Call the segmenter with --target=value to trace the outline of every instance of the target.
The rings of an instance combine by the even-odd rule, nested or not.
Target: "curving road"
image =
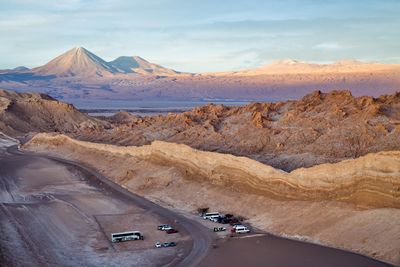
[[[53,266],[58,265],[115,266],[263,266],[389,266],[389,265],[357,254],[302,242],[266,235],[246,236],[239,238],[216,240],[216,235],[197,221],[185,217],[178,213],[160,206],[123,188],[92,169],[79,163],[55,157],[20,151],[16,145],[7,148],[5,153],[0,153],[0,262],[8,265]],[[150,214],[148,218],[158,217],[161,221],[177,225],[179,230],[188,238],[179,243],[177,250],[160,249],[118,250],[105,238],[106,234],[101,226],[106,222],[100,222],[104,213],[118,211],[129,214],[134,208],[141,214]],[[87,238],[82,241],[78,237],[91,232],[95,236],[90,243],[90,248],[83,246]],[[70,177],[80,177],[76,172],[84,176],[82,180]],[[44,241],[37,233],[41,233],[47,237]],[[16,254],[19,258],[17,262],[12,262]],[[101,243],[97,235],[102,231]],[[53,243],[48,237],[56,239]],[[131,245],[136,242],[125,242]],[[217,249],[209,249],[212,245]],[[92,216],[96,218],[94,224]]]
[[[207,253],[215,237],[215,235],[207,228],[201,224],[193,220],[187,218],[177,213],[156,204],[125,189],[105,177],[96,171],[79,163],[55,157],[35,154],[28,152],[21,152],[16,145],[7,148],[7,153],[14,157],[19,157],[19,160],[23,160],[24,167],[30,164],[34,164],[36,160],[43,158],[48,160],[53,163],[62,164],[69,168],[73,168],[83,173],[92,180],[91,186],[99,186],[102,191],[107,186],[107,191],[111,191],[115,194],[124,198],[124,202],[127,203],[131,202],[135,205],[148,212],[155,214],[164,219],[163,221],[172,222],[179,225],[179,229],[184,233],[187,233],[190,237],[191,242],[187,242],[187,244],[191,244],[191,248],[185,250],[184,255],[180,255],[180,257],[175,257],[172,261],[167,264],[170,266],[197,266]],[[93,177],[98,180],[93,183]],[[43,259],[38,263],[44,263]]]

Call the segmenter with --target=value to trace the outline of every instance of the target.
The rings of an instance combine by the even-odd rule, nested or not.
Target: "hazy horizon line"
[[[23,67],[29,68],[31,70],[38,67],[45,65],[54,59],[58,57],[71,50],[76,49],[82,48],[91,53],[99,57],[105,61],[105,62],[109,63],[116,59],[120,57],[139,57],[151,63],[157,64],[163,67],[170,68],[177,71],[189,73],[208,73],[229,72],[233,72],[237,71],[246,70],[256,69],[267,65],[271,65],[275,63],[283,63],[286,61],[293,61],[299,63],[307,64],[326,65],[331,65],[337,63],[349,61],[350,63],[351,61],[358,62],[364,64],[376,64],[395,65],[400,64],[400,61],[395,63],[387,63],[383,61],[372,60],[368,60],[355,58],[344,58],[337,60],[316,61],[314,60],[302,60],[295,58],[289,58],[289,57],[278,59],[272,59],[266,60],[262,63],[256,66],[249,68],[241,68],[234,70],[205,71],[197,72],[186,71],[173,68],[175,67],[166,66],[163,64],[153,60],[149,60],[138,54],[126,55],[120,55],[112,59],[104,59],[103,57],[81,45],[78,45],[63,52],[59,53],[43,63],[39,65],[33,66],[28,65],[30,64],[22,64],[14,66],[4,67],[0,68],[0,70],[12,70],[16,68]]]

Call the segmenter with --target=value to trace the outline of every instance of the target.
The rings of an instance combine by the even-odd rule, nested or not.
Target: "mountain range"
[[[329,91],[335,89],[348,89],[355,95],[368,95],[375,96],[391,93],[400,90],[400,64],[365,63],[352,60],[345,60],[330,64],[317,64],[292,60],[284,60],[271,63],[257,68],[238,71],[210,73],[195,73],[181,72],[149,62],[138,56],[122,56],[108,62],[83,47],[76,47],[55,58],[44,65],[30,69],[22,66],[12,69],[0,70],[0,88],[22,91],[35,91],[47,93],[57,98],[64,99],[115,99],[134,100],[149,99],[170,100],[216,99],[225,100],[231,99],[242,100],[281,100],[298,98],[314,90]]]
[[[148,74],[155,75],[175,75],[180,73],[178,72],[149,62],[138,56],[122,56],[112,61],[108,62],[82,47],[78,47],[70,50],[57,57],[44,65],[33,69],[31,71],[36,74],[45,76],[50,75],[54,75],[57,77],[84,77],[88,78],[103,77],[112,77],[119,74],[139,74],[144,75]],[[21,71],[27,72],[26,68]]]

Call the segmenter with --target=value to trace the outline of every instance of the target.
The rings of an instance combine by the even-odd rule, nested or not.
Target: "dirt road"
[[[92,170],[75,163],[19,153],[15,146],[0,154],[0,237],[0,252],[1,262],[11,266],[24,265],[47,266],[61,265],[66,266],[105,266],[196,266],[206,253],[211,244],[213,236],[208,229],[198,223],[133,194],[108,180]],[[110,233],[124,230],[141,230],[145,236],[145,241],[134,241],[117,244],[110,243]],[[169,236],[162,232],[156,230],[156,226],[162,223],[169,223],[179,230],[181,234]],[[155,241],[175,241],[179,244],[176,248],[154,249]]]
[[[266,235],[226,238],[216,241],[215,236],[198,219],[188,218],[155,204],[120,187],[96,172],[80,164],[69,161],[19,152],[14,145],[5,150],[0,148],[0,262],[2,266],[165,266],[389,266],[383,263],[355,254],[325,247]],[[141,230],[145,236],[145,241],[134,241],[116,244],[110,243],[110,233],[124,230]],[[181,232],[175,236],[168,236],[156,229],[157,224],[170,223]],[[179,245],[175,248],[156,249],[153,247],[155,241],[176,241]]]

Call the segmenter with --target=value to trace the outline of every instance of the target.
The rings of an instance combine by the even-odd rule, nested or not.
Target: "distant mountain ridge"
[[[120,71],[124,73],[136,73],[143,74],[164,75],[175,75],[180,74],[180,72],[170,69],[164,67],[153,63],[151,63],[142,58],[138,56],[121,56],[114,60],[109,62],[112,66],[117,68]]]
[[[243,76],[262,75],[284,74],[327,73],[350,73],[374,71],[381,71],[395,68],[400,69],[400,64],[384,64],[375,62],[369,63],[353,60],[342,60],[327,64],[321,64],[313,63],[291,59],[284,59],[286,60],[275,61],[269,64],[266,64],[257,68],[251,69],[247,69],[236,71],[211,73],[214,75],[239,75]]]
[[[139,56],[121,56],[109,62],[82,47],[76,47],[55,58],[44,65],[31,69],[20,67],[10,70],[0,70],[0,88],[15,90],[20,92],[29,91],[34,91],[46,93],[58,99],[108,99],[139,100],[146,99],[169,100],[194,100],[211,99],[244,100],[248,101],[297,99],[312,91],[319,90],[326,92],[332,90],[349,90],[356,96],[363,95],[378,96],[384,94],[390,94],[400,90],[400,64],[365,63],[353,60],[344,60],[329,64],[318,64],[289,59],[274,62],[257,68],[225,72],[203,73],[192,73],[176,71],[148,61]]]
[[[64,53],[42,66],[32,69],[35,74],[46,75],[55,75],[59,77],[73,76],[86,77],[110,77],[117,74],[137,73],[145,75],[150,74],[160,75],[159,74],[167,75],[180,74],[178,72],[147,61],[140,57],[136,56],[128,57],[130,56],[122,56],[112,61],[108,62],[84,48],[82,47],[76,47]]]
[[[329,64],[320,64],[292,59],[286,59],[273,62],[256,68],[233,71],[205,73],[193,73],[176,71],[148,61],[139,56],[121,56],[111,61],[106,61],[83,47],[75,47],[58,56],[44,65],[31,69],[22,66],[12,69],[0,70],[0,73],[25,72],[31,72],[41,75],[54,75],[62,77],[69,76],[81,76],[85,77],[96,76],[100,77],[113,75],[124,74],[159,75],[164,75],[171,76],[184,74],[209,75],[250,75],[254,74],[259,75],[264,75],[280,73],[311,73],[320,71],[325,72],[342,72],[340,71],[351,72],[364,71],[369,68],[378,69],[389,69],[395,67],[400,68],[400,64],[367,63],[355,60],[342,60]]]

